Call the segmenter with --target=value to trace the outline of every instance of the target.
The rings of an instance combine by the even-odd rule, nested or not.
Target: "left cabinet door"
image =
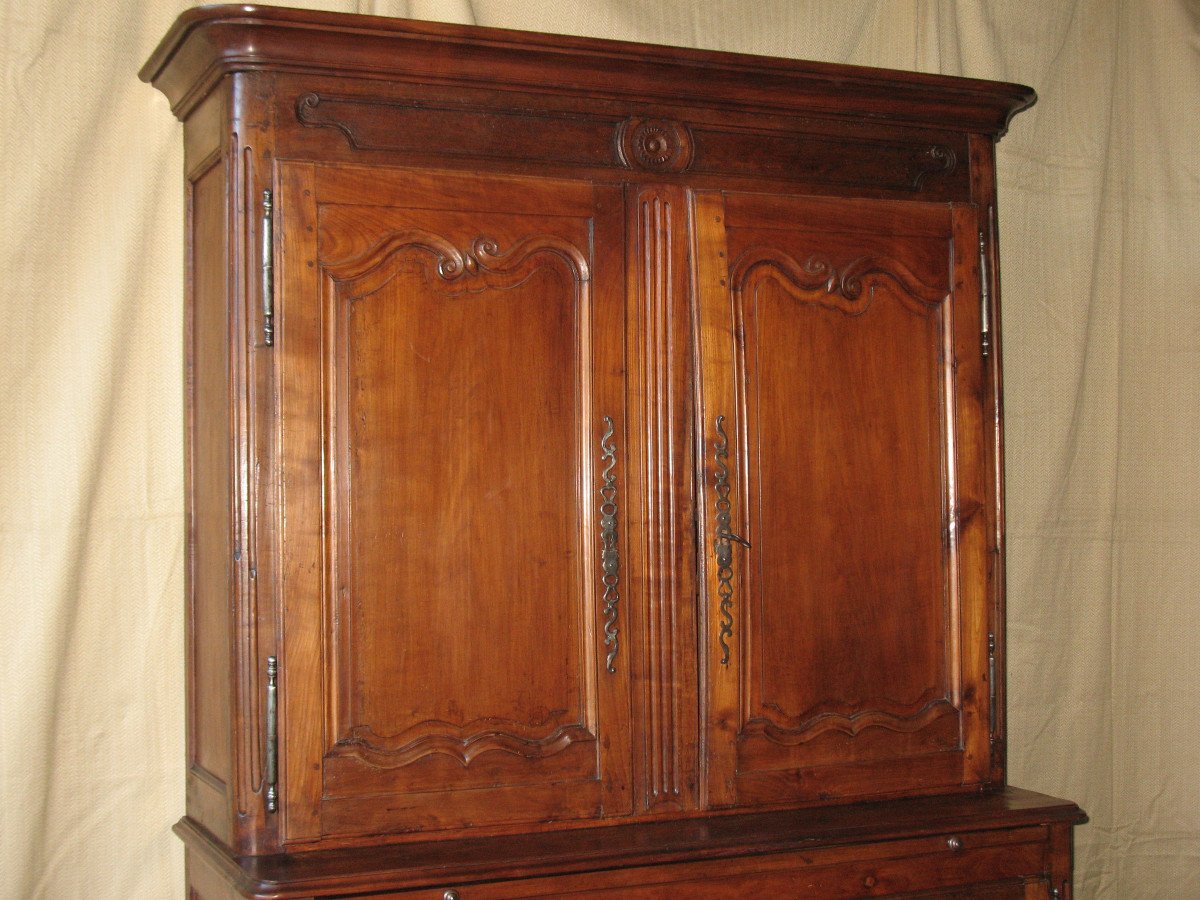
[[[276,170],[276,310],[280,429],[280,826],[286,843],[617,815],[630,812],[629,686],[624,561],[626,551],[623,218],[620,189],[580,182],[340,165],[281,163]]]

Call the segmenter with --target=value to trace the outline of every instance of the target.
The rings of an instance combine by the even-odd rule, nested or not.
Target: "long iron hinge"
[[[266,810],[272,814],[278,810],[278,751],[277,728],[277,696],[278,692],[277,681],[278,666],[277,657],[267,656],[266,719],[265,781],[266,787]]]
[[[994,633],[988,632],[988,672],[989,694],[989,732],[992,743],[996,740],[997,732],[997,701],[996,666],[996,641]]]
[[[986,248],[985,232],[980,228],[979,235],[980,274],[981,284],[981,341],[982,355],[985,359],[990,355],[991,343],[991,315],[990,292],[990,276]]]
[[[263,190],[262,201],[262,225],[261,229],[262,241],[262,295],[263,337],[265,346],[272,346],[274,337],[273,304],[273,203],[272,190]]]

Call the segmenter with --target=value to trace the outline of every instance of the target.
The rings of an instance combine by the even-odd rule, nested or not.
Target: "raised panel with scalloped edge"
[[[707,609],[717,645],[710,661],[709,804],[715,806],[782,800],[815,801],[953,789],[981,780],[980,749],[986,749],[987,722],[979,718],[986,634],[978,631],[986,596],[984,538],[978,520],[985,482],[980,401],[969,385],[980,373],[978,302],[956,220],[974,213],[930,204],[899,209],[885,201],[833,204],[817,199],[734,195],[701,197],[696,218],[702,224],[719,217],[716,282],[702,297],[713,349],[702,356],[699,376],[706,389],[701,421],[714,467],[705,480],[713,556]]]
[[[629,651],[619,654],[623,611],[618,600],[605,607],[600,533],[601,441],[608,422],[624,423],[620,374],[624,309],[620,265],[594,255],[592,232],[621,222],[621,211],[587,184],[478,178],[350,167],[285,166],[280,211],[289,218],[278,339],[285,360],[283,456],[297,472],[283,484],[285,508],[308,500],[315,519],[285,517],[285,550],[293,559],[282,685],[287,836],[290,840],[598,816],[627,808],[628,751],[604,747],[604,738],[627,727]],[[607,441],[625,465],[623,428]],[[626,499],[618,483],[618,513]]]

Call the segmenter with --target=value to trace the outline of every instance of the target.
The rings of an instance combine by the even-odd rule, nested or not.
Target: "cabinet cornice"
[[[844,65],[672,47],[656,47],[652,55],[636,43],[399,19],[244,5],[199,7],[182,13],[140,71],[140,77],[164,92],[180,119],[226,74],[260,70],[316,74],[352,74],[358,77],[435,84],[478,85],[501,91],[534,92],[578,97],[581,102],[602,97],[664,107],[685,104],[842,120],[868,118],[877,122],[1003,135],[1012,116],[1036,102],[1035,91],[1022,85]]]

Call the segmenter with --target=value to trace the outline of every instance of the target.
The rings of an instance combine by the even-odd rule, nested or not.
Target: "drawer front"
[[[471,885],[454,885],[393,894],[371,896],[431,900],[504,900],[532,897],[621,897],[630,900],[670,897],[711,898],[759,895],[825,899],[900,895],[1018,897],[1045,897],[1043,874],[1046,868],[1046,828],[1032,827],[1007,831],[952,834],[908,840],[729,859],[719,859]]]

